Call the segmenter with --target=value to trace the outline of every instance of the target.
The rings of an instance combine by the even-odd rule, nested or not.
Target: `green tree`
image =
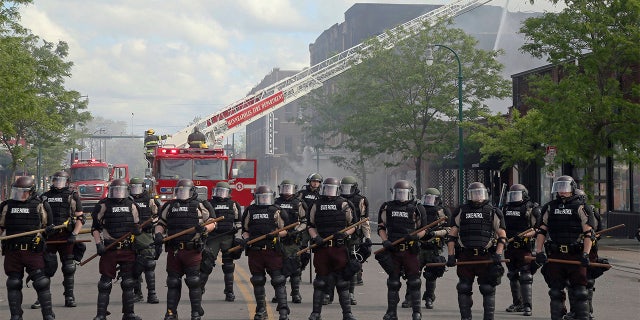
[[[365,158],[384,155],[385,166],[392,167],[411,161],[416,169],[416,191],[421,192],[421,169],[423,161],[442,161],[444,155],[455,154],[457,149],[458,107],[458,91],[457,87],[458,65],[452,54],[447,50],[434,48],[434,63],[430,67],[425,58],[425,51],[433,44],[443,44],[453,49],[460,58],[464,78],[463,101],[466,106],[463,116],[465,120],[474,120],[483,112],[489,112],[484,100],[495,97],[502,98],[510,93],[508,82],[499,75],[503,67],[496,59],[501,51],[485,51],[476,48],[477,40],[458,29],[449,29],[450,22],[444,22],[431,26],[426,24],[423,32],[402,31],[401,37],[410,35],[389,51],[389,45],[373,39],[368,42],[372,49],[362,53],[363,61],[341,76],[332,88],[336,90],[326,105],[316,109],[315,120],[316,131],[338,139],[333,145],[343,148]]]
[[[590,191],[593,165],[599,157],[611,157],[617,160],[639,163],[640,109],[640,85],[637,81],[637,71],[640,64],[640,0],[565,0],[566,8],[558,13],[546,13],[539,17],[527,19],[520,30],[528,40],[521,50],[538,58],[546,58],[552,64],[558,67],[560,79],[555,79],[548,75],[533,78],[531,96],[526,100],[528,105],[539,110],[541,117],[541,126],[536,129],[545,134],[542,143],[558,146],[557,162],[567,162],[586,169],[586,191]]]

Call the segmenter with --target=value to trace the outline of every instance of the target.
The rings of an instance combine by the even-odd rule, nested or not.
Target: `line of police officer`
[[[413,319],[421,319],[419,300],[420,283],[419,274],[425,264],[439,256],[438,245],[448,233],[448,267],[460,261],[493,261],[489,263],[458,266],[458,302],[462,319],[471,319],[471,285],[476,275],[483,297],[484,319],[492,319],[495,307],[495,288],[503,274],[502,253],[506,249],[513,303],[506,311],[531,315],[531,282],[536,266],[547,263],[543,243],[551,257],[581,261],[581,266],[550,263],[543,268],[549,290],[552,320],[566,317],[562,290],[568,286],[573,319],[589,318],[589,281],[592,289],[594,276],[587,277],[587,268],[594,255],[589,256],[595,238],[593,210],[588,207],[572,177],[562,176],[553,184],[552,193],[557,197],[543,206],[539,216],[538,206],[530,201],[525,186],[513,185],[507,196],[506,216],[490,203],[487,191],[483,184],[474,181],[468,188],[468,202],[456,209],[448,227],[443,225],[423,233],[413,233],[420,227],[445,214],[437,190],[428,190],[420,205],[415,202],[412,185],[402,179],[393,186],[393,200],[383,204],[379,212],[378,230],[386,253],[377,258],[388,274],[388,310],[383,319],[396,319],[400,276],[407,277],[406,305],[413,308]],[[313,309],[309,319],[320,319],[322,304],[330,279],[336,283],[344,319],[354,319],[350,309],[349,284],[358,270],[351,267],[352,256],[370,251],[370,240],[353,247],[366,248],[351,255],[344,240],[357,230],[339,231],[367,214],[353,214],[355,205],[341,196],[339,180],[326,178],[321,193],[317,173],[308,178],[309,185],[297,193],[298,211],[289,206],[296,186],[285,180],[279,187],[281,205],[285,203],[286,210],[275,204],[273,192],[266,185],[256,189],[256,202],[243,213],[242,239],[236,239],[235,243],[245,244],[247,240],[268,234],[295,220],[308,223],[308,233],[302,227],[267,238],[267,242],[251,245],[247,250],[257,304],[256,319],[266,318],[264,298],[265,273],[269,273],[275,289],[280,319],[289,319],[285,285],[286,275],[292,278],[292,297],[294,302],[301,300],[294,278],[303,266],[291,253],[307,244],[298,236],[308,234],[316,249]],[[83,221],[77,198],[65,185],[54,182],[48,195],[40,198],[35,195],[35,187],[32,177],[19,177],[13,185],[10,199],[2,203],[0,230],[10,235],[42,228],[44,232],[3,241],[3,252],[18,251],[4,258],[11,320],[22,319],[21,300],[22,277],[25,267],[37,292],[44,319],[54,319],[48,282],[51,272],[45,272],[44,237],[67,237],[67,247],[60,249],[65,281],[65,306],[74,307],[73,274],[65,263],[73,256],[69,254]],[[153,271],[138,259],[142,271],[135,271],[137,253],[149,247],[150,241],[136,247],[136,242],[150,229],[138,226],[147,217],[152,218],[153,210],[139,210],[154,204],[144,197],[135,204],[126,191],[136,194],[123,179],[111,183],[108,197],[99,203],[93,213],[93,234],[100,257],[100,273],[97,320],[106,319],[112,280],[118,276],[122,278],[123,319],[139,319],[133,311],[137,273]],[[185,274],[192,307],[191,319],[200,319],[204,313],[201,304],[202,289],[207,280],[202,278],[202,238],[215,229],[215,224],[203,225],[216,215],[211,203],[199,201],[192,180],[180,180],[176,189],[176,198],[163,206],[154,236],[154,259],[158,259],[163,243],[168,251],[168,286],[166,319],[177,319],[177,304],[180,299],[180,278]],[[435,280],[445,270],[429,268],[423,269],[427,285],[423,299],[427,308],[433,308]],[[537,225],[536,249],[531,253],[529,241],[530,232],[521,232]],[[195,230],[165,243],[163,234],[173,235],[190,228]],[[275,246],[280,242],[297,245],[285,254]],[[57,222],[67,222],[66,234],[60,235],[54,226]],[[232,230],[237,229],[237,209],[231,209],[233,220]],[[147,276],[150,303],[154,302],[151,281]],[[537,264],[526,263],[524,257],[534,255]],[[347,179],[342,189],[353,188],[353,181]],[[301,213],[305,208],[302,202],[311,204],[307,215]],[[111,244],[129,233],[136,236]],[[65,182],[68,177],[62,172],[57,179]],[[286,273],[282,265],[294,265]],[[323,239],[330,235],[335,239],[327,242]],[[401,239],[399,246],[391,243]],[[221,200],[230,194],[221,194]],[[149,261],[151,255],[142,255]]]

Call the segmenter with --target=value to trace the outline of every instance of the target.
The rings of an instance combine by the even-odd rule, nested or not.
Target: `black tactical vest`
[[[494,212],[492,206],[487,204],[478,207],[467,204],[460,207],[460,227],[459,238],[464,248],[475,249],[481,249],[486,247],[494,239],[493,220]]]
[[[229,198],[223,198],[215,197],[209,200],[208,200],[215,211],[216,217],[224,216],[224,219],[216,223],[216,229],[215,227],[213,234],[221,234],[229,232],[233,229],[236,217],[234,209],[235,205],[235,201],[234,201]]]
[[[531,206],[531,202],[524,202],[518,205],[507,205],[504,210],[504,219],[506,230],[507,238],[511,238],[524,231],[532,227],[530,224],[530,217],[527,213]]]
[[[361,201],[365,198],[361,194],[357,193],[347,197],[345,196],[344,198],[350,201],[354,206],[354,218],[353,222],[358,222],[362,216],[363,212],[362,214],[360,206]]]
[[[410,202],[402,204],[396,201],[387,202],[386,213],[386,229],[388,240],[393,241],[403,238],[415,230],[415,218],[417,209],[416,205]]]
[[[134,223],[132,212],[132,208],[134,205],[133,200],[126,198],[118,201],[107,198],[103,203],[105,206],[105,211],[102,222],[104,227],[113,238],[118,238],[132,231]]]
[[[278,229],[278,226],[275,218],[275,214],[279,209],[279,207],[272,205],[257,205],[253,204],[248,207],[247,213],[249,218],[248,225],[248,231],[250,234],[250,240],[260,236],[265,235]],[[253,244],[256,246],[262,246],[266,244],[266,240],[262,240]]]
[[[582,233],[582,225],[578,213],[581,202],[573,199],[566,203],[562,203],[558,198],[549,203],[549,213],[547,219],[548,234],[549,236],[555,244],[565,245],[574,244]]]
[[[298,194],[297,198],[298,198],[304,201],[309,209],[312,207],[316,200],[320,199],[319,190],[313,191],[310,190],[309,186],[305,186],[307,187],[299,191]]]
[[[153,201],[149,194],[145,191],[137,197],[133,198],[138,207],[139,217],[140,223],[148,220],[152,217],[153,213],[150,205],[151,201]],[[154,225],[150,223],[143,228],[143,232],[153,232]]]
[[[346,216],[342,209],[345,199],[340,197],[334,197],[332,199],[322,196],[315,204],[316,208],[315,212],[314,221],[317,232],[323,239],[343,229],[347,226]]]
[[[298,198],[293,197],[287,200],[282,197],[278,197],[275,201],[275,204],[279,206],[281,209],[287,213],[286,217],[285,226],[299,221],[299,207],[301,202]]]
[[[6,210],[5,223],[5,233],[7,236],[24,232],[41,229],[42,223],[37,210],[38,205],[41,203],[39,199],[33,197],[24,202],[12,200],[7,200],[5,204],[7,208]],[[28,235],[8,240],[12,243],[30,243],[36,235]]]
[[[196,199],[190,199],[185,201],[177,200],[173,200],[168,206],[168,211],[166,217],[167,235],[170,236],[189,228],[194,227],[201,222],[198,213],[200,201]],[[175,246],[182,242],[187,242],[192,240],[195,234],[195,231],[191,233],[187,233],[168,241],[167,246]]]
[[[439,214],[440,210],[443,210],[443,208],[439,206],[425,206],[423,205],[424,208],[426,213],[427,220],[427,224],[429,224],[441,218]],[[437,227],[432,228],[437,230]]]
[[[71,202],[73,191],[68,188],[61,189],[52,189],[46,192],[42,195],[44,199],[48,202],[51,208],[52,212],[53,220],[52,224],[56,225],[60,225],[66,221],[71,217],[75,217],[75,214],[71,208]]]

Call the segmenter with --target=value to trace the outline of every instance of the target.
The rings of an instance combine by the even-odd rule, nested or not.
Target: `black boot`
[[[407,286],[405,293],[404,299],[402,303],[401,302],[401,307],[404,308],[409,308],[411,306],[409,294],[409,289]]]
[[[419,275],[413,276],[409,276],[407,280],[407,289],[408,295],[412,310],[412,320],[420,320],[421,318],[420,296],[421,286],[421,281]]]
[[[489,294],[483,295],[483,307],[484,311],[483,316],[483,320],[492,320],[494,319],[495,309],[495,291],[493,294]]]
[[[355,320],[351,312],[351,306],[349,292],[349,281],[344,280],[341,275],[337,275],[335,280],[336,288],[338,291],[338,297],[339,301],[342,311],[343,316],[343,320]]]
[[[200,285],[201,284],[200,277],[200,273],[199,268],[188,268],[185,272],[185,283],[188,287],[189,297],[191,308],[191,320],[200,320],[202,315],[205,313],[201,306],[202,297],[202,293]]]
[[[111,279],[105,276],[101,276],[98,285],[97,310],[97,314],[95,319],[106,319],[107,313],[107,309],[109,304],[110,296],[112,285]]]
[[[276,309],[279,313],[279,320],[288,320],[289,308],[287,303],[286,282],[286,278],[279,270],[271,272],[271,283],[274,288],[277,302],[277,307]]]
[[[9,277],[6,282],[7,290],[7,297],[11,316],[11,320],[22,320],[23,311],[21,306],[23,301],[22,286],[22,279],[15,277]]]
[[[138,277],[135,281],[136,282],[134,288],[133,293],[134,291],[133,300],[134,303],[143,301],[143,297],[142,293],[141,288],[142,277]]]
[[[134,313],[134,298],[135,296],[134,289],[139,282],[134,278],[132,274],[128,273],[121,273],[122,279],[121,283],[122,297],[122,302],[123,320],[137,320],[141,319]]]
[[[549,292],[550,300],[550,315],[552,320],[561,320],[566,312],[566,309],[564,303],[565,298],[564,297],[564,290],[550,288]]]
[[[180,277],[174,274],[170,273],[167,278],[167,311],[165,315],[165,320],[171,320],[178,319],[177,307],[179,302],[181,298],[181,294],[182,284]]]
[[[425,307],[428,309],[433,309],[433,302],[435,301],[435,297],[436,281],[434,280],[427,280],[425,283],[425,290],[424,294],[422,298],[425,302]]]
[[[532,276],[529,274],[528,280],[524,281],[520,284],[522,301],[523,309],[523,315],[526,316],[531,316],[532,314]],[[524,278],[525,274],[523,274]]]
[[[145,278],[147,286],[148,295],[147,296],[147,303],[152,304],[158,304],[159,302],[156,291],[156,287],[155,283],[156,283],[154,270],[146,270],[145,273]]]
[[[355,285],[357,281],[357,277],[358,276],[354,275],[349,282],[349,294],[350,304],[353,305],[357,305],[357,302],[355,298]]]
[[[264,275],[254,274],[251,278],[251,282],[253,286],[255,300],[256,302],[256,307],[255,311],[254,320],[262,320],[267,319],[266,306],[266,295],[264,286],[266,282],[266,278]]]
[[[573,295],[575,300],[574,304],[575,310],[573,310],[575,315],[575,320],[588,320],[589,318],[588,293],[588,291],[585,286],[576,286],[569,288],[569,296]]]
[[[234,273],[235,265],[232,261],[231,263],[223,261],[222,269],[224,276],[224,283],[225,287],[224,291],[225,295],[225,301],[231,302],[235,301],[235,297],[233,288],[234,284]]]
[[[523,310],[523,306],[521,292],[521,285],[519,280],[517,279],[513,279],[515,280],[510,280],[510,288],[512,296],[512,300],[513,302],[510,306],[506,308],[506,312],[522,312]]]
[[[291,292],[292,302],[298,304],[302,302],[300,291],[301,277],[299,273],[295,274],[290,277],[291,288]]]
[[[312,312],[310,316],[309,315],[309,320],[321,320],[321,312],[323,304],[324,292],[326,284],[326,277],[320,276],[316,276],[313,282],[313,289]]]
[[[468,320],[472,319],[472,314],[471,310],[473,303],[472,297],[471,294],[462,294],[458,293],[458,301],[461,318],[463,320]]]
[[[53,313],[51,296],[50,287],[50,278],[45,275],[41,269],[33,271],[28,275],[32,278],[33,283],[33,287],[36,291],[38,300],[41,306],[41,312],[43,319],[55,319],[55,314]]]
[[[386,312],[384,316],[383,315],[383,320],[398,320],[397,311],[397,305],[400,301],[399,294],[399,290],[401,287],[399,276],[397,277],[392,277],[390,276],[387,281],[387,289],[388,289],[387,293],[388,307]]]

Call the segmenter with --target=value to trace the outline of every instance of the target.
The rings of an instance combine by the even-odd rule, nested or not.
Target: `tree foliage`
[[[395,167],[410,161],[415,169],[416,191],[421,192],[421,169],[423,161],[442,161],[444,155],[454,154],[457,148],[458,108],[458,64],[451,52],[445,49],[434,48],[434,62],[431,66],[426,62],[425,51],[433,44],[442,44],[454,50],[460,58],[464,80],[463,90],[464,120],[473,120],[489,109],[483,102],[492,97],[505,97],[510,92],[508,82],[499,76],[503,67],[496,59],[501,51],[486,51],[475,48],[477,41],[459,29],[449,29],[450,22],[443,22],[433,26],[425,25],[425,30],[417,34],[411,34],[389,50],[388,43],[381,43],[376,39],[369,40],[367,44],[373,48],[362,53],[363,62],[343,74],[330,89],[334,91],[328,96],[327,103],[316,103],[314,119],[309,122],[316,132],[322,133],[330,145],[356,154],[355,158],[371,159],[383,154],[386,167]],[[403,31],[401,37],[412,31]]]

